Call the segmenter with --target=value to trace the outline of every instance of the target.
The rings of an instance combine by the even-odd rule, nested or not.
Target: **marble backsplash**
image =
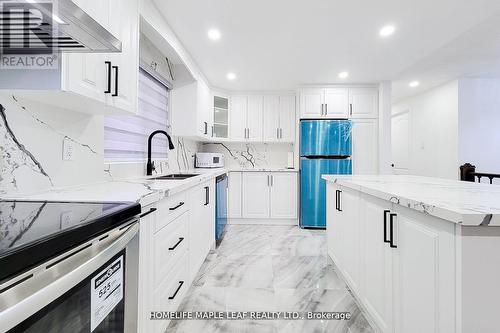
[[[225,166],[229,168],[253,169],[270,168],[287,168],[288,153],[294,151],[294,144],[286,143],[226,143],[202,143],[204,153],[205,152],[212,152],[223,153],[225,158]]]
[[[0,196],[15,193],[30,193],[45,190],[54,187],[61,187],[91,183],[105,180],[140,177],[145,175],[145,163],[105,163],[103,152],[103,116],[95,116],[47,106],[11,95],[0,95]],[[163,161],[156,161],[157,172],[162,173],[173,172],[192,169],[194,165],[194,153],[200,149],[199,142],[173,137],[176,149],[170,151],[167,159]],[[70,140],[74,147],[74,160],[63,162],[62,155],[63,140]]]

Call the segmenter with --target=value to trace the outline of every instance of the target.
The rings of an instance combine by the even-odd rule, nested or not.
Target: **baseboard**
[[[289,225],[298,226],[298,219],[228,219],[228,224],[241,225]]]

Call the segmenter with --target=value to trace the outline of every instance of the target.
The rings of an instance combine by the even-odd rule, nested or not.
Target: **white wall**
[[[458,157],[458,81],[453,81],[421,94],[402,101],[392,106],[392,115],[409,109],[409,174],[444,178],[457,179],[459,166]]]
[[[476,166],[477,172],[496,173],[500,173],[500,79],[460,79],[459,84],[459,161],[460,165],[467,162],[471,163]]]

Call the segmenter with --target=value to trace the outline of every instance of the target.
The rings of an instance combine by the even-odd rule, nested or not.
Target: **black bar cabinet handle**
[[[181,202],[176,206],[168,209],[171,211],[173,211],[184,205],[184,202]]]
[[[111,96],[115,97],[118,96],[119,91],[118,93],[119,86],[118,82],[119,82],[118,76],[119,70],[118,66],[112,66],[112,67],[115,71],[115,93]]]
[[[390,241],[391,240],[387,239],[387,214],[390,213],[390,210],[384,210],[384,239],[384,243],[390,243]]]
[[[208,133],[208,123],[206,122],[204,122],[204,134],[207,135]]]
[[[105,94],[111,93],[111,62],[109,61],[105,61],[105,65],[107,65],[107,90],[104,91]]]
[[[149,211],[144,213],[140,215],[140,218],[142,218],[156,211],[158,209],[156,208],[151,208]]]
[[[167,299],[172,300],[176,297],[176,296],[184,283],[184,281],[179,281],[179,285],[174,294]]]
[[[342,212],[342,208],[341,197],[342,192],[343,191],[339,190],[338,197],[338,201],[339,205],[337,206],[339,206],[338,211]]]
[[[205,187],[206,201],[204,205],[207,206],[205,205],[209,205],[209,187],[207,187],[209,186]]]
[[[397,248],[397,245],[394,244],[394,234],[393,230],[394,222],[394,217],[398,216],[396,215],[398,214],[392,213],[390,215],[390,247],[393,248]]]
[[[339,190],[336,190],[336,204],[335,208],[338,212],[339,208],[338,207],[338,201],[339,197],[338,193],[339,195]]]
[[[177,248],[184,239],[183,237],[180,237],[178,242],[172,247],[169,248],[170,251],[175,250],[175,248]]]

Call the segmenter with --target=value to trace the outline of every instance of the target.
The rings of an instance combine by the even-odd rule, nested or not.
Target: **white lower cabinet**
[[[380,331],[401,333],[434,332],[455,332],[455,250],[454,224],[416,212],[404,207],[337,185],[329,183],[327,187],[327,232],[328,252],[351,289]]]
[[[228,177],[228,218],[233,219],[242,217],[242,172],[229,172]]]
[[[150,320],[151,311],[176,311],[198,271],[215,242],[215,178],[185,191],[170,196],[152,205],[145,207],[140,222],[140,240],[138,322],[138,333],[164,333],[170,321],[162,320]]]
[[[274,221],[283,220],[281,221],[297,219],[297,173],[293,172],[242,172],[241,181],[241,188],[242,192],[241,199],[241,219],[258,219],[264,222],[270,219]],[[235,203],[229,205],[232,211],[236,212],[239,210]],[[231,188],[231,196],[236,194]]]

